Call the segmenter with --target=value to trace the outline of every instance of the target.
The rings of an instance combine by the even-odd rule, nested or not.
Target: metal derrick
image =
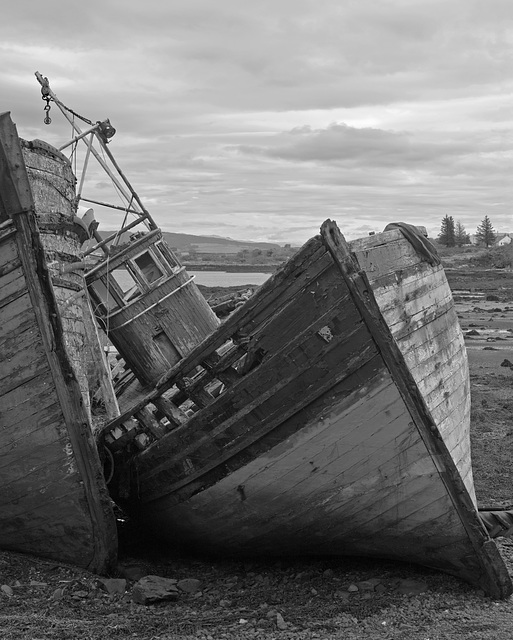
[[[81,141],[86,145],[86,152],[76,197],[75,205],[78,210],[79,202],[84,202],[124,211],[125,217],[119,231],[103,239],[96,231],[94,236],[97,241],[95,245],[84,252],[85,257],[101,248],[107,255],[109,242],[115,244],[117,240],[124,232],[132,229],[140,224],[144,224],[149,231],[159,229],[148,211],[144,206],[139,196],[121,169],[107,145],[116,132],[109,119],[95,122],[79,114],[65,105],[52,90],[47,78],[36,71],[35,75],[41,86],[42,99],[46,102],[44,107],[45,115],[44,124],[50,124],[52,120],[49,115],[52,103],[56,105],[70,124],[74,133],[71,139],[57,149],[61,151],[73,145],[76,149],[77,144]],[[86,198],[82,194],[89,161],[92,155],[107,174],[125,204],[121,206]],[[84,122],[88,127],[85,131],[77,124],[77,120]],[[136,215],[135,220],[128,221],[129,214]],[[94,141],[98,143],[101,153],[94,146]]]

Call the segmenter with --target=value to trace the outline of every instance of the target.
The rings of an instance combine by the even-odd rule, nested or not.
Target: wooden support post
[[[138,411],[135,416],[142,426],[150,432],[154,437],[158,439],[165,435],[167,430],[158,422],[153,414],[148,407],[144,407]]]
[[[99,382],[101,397],[103,401],[107,418],[108,420],[112,420],[120,415],[120,411],[116,396],[113,388],[111,376],[108,370],[108,365],[104,356],[96,323],[93,319],[93,313],[90,301],[88,296],[83,296],[83,316],[86,335],[90,346],[89,350],[95,372]]]
[[[187,419],[186,415],[183,411],[167,398],[162,396],[153,400],[153,403],[156,407],[169,421],[173,427],[177,427],[184,423]]]
[[[177,387],[185,393],[189,397],[190,397],[199,408],[203,408],[211,404],[214,400],[210,393],[199,384],[191,381],[185,378],[180,378],[177,382]],[[207,379],[211,379],[209,375]]]

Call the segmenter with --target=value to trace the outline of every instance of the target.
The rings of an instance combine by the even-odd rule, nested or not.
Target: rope
[[[110,468],[109,472],[107,476],[105,476],[105,481],[107,485],[111,482],[114,475],[115,467],[114,457],[112,453],[108,447],[104,445],[104,451],[108,460],[110,467]]]
[[[55,97],[50,97],[51,100],[55,102],[64,109],[73,115],[73,116],[78,118],[92,127],[94,123],[86,117],[82,116],[70,108],[68,107],[57,98]]]

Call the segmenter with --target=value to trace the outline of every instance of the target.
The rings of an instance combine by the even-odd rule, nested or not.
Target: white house
[[[498,246],[502,246],[511,244],[513,241],[513,234],[507,233],[501,237],[497,240],[496,245]]]

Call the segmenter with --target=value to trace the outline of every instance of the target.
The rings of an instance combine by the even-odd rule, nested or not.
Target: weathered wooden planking
[[[308,372],[293,379],[283,381],[277,389],[275,384],[261,398],[256,395],[247,397],[247,406],[237,411],[209,435],[184,432],[167,436],[168,444],[177,441],[183,449],[183,455],[174,455],[162,447],[154,451],[156,458],[150,465],[151,457],[141,459],[145,464],[145,468],[139,468],[141,483],[141,498],[147,499],[169,491],[171,486],[176,490],[181,486],[189,485],[195,478],[203,477],[206,472],[229,460],[231,468],[245,462],[244,454],[253,442],[264,440],[267,433],[272,433],[269,438],[273,446],[284,436],[280,432],[279,427],[302,406],[313,400],[312,396],[317,390],[310,389],[312,379],[319,373],[314,369],[308,378]],[[362,351],[362,362],[368,361],[372,369],[372,349]],[[342,378],[349,378],[354,368],[349,358],[347,371],[338,375]],[[324,390],[326,386],[334,383],[320,380],[319,388]],[[286,400],[292,393],[295,404],[287,405]],[[187,464],[185,468],[180,461],[187,458]],[[241,459],[236,459],[236,454],[241,454]],[[158,458],[162,460],[159,466]]]
[[[18,296],[23,295],[25,287],[24,282],[25,282],[23,273],[21,267],[19,267],[6,274],[2,279],[2,287],[0,291],[0,308],[5,306],[16,300]]]
[[[11,425],[10,433],[6,433],[4,441],[4,451],[1,462],[1,468],[7,468],[12,465],[12,470],[17,464],[15,457],[24,457],[23,465],[36,451],[39,459],[45,460],[42,453],[43,447],[52,446],[61,458],[68,443],[66,432],[50,428],[60,416],[51,405],[46,410],[42,409],[34,419],[20,422],[20,427],[18,431]],[[47,455],[51,456],[55,452],[49,451]],[[13,471],[12,478],[15,475]]]
[[[26,340],[26,350],[17,350],[15,346],[7,344],[5,349],[0,349],[0,353],[3,360],[3,366],[1,370],[0,379],[3,389],[3,394],[8,394],[19,386],[24,384],[29,380],[33,380],[35,376],[45,375],[49,375],[49,370],[45,352],[37,338],[33,329],[32,327],[25,332]]]
[[[262,493],[259,499],[254,496],[255,483],[250,481],[245,486],[245,504],[239,507],[240,523],[244,529],[245,545],[250,541],[257,549],[259,544],[265,544],[266,552],[272,554],[274,544],[283,548],[290,539],[289,529],[293,528],[296,533],[291,537],[305,547],[311,545],[313,553],[321,551],[317,545],[322,545],[322,538],[338,537],[340,544],[353,545],[368,530],[370,535],[375,538],[379,535],[379,525],[385,528],[389,522],[395,524],[396,531],[416,528],[421,519],[428,526],[419,508],[428,504],[429,493],[426,489],[427,484],[435,496],[439,495],[430,481],[428,456],[424,459],[425,475],[419,475],[419,452],[413,444],[406,452],[400,475],[396,473],[396,462],[384,460],[379,467],[379,473],[372,474],[371,464],[377,461],[370,458],[359,477],[346,472],[329,483],[327,479],[337,472],[328,464],[309,477],[304,475],[304,481],[296,486],[297,500],[290,500],[286,494],[276,495],[272,492]],[[238,544],[235,530],[226,541],[240,548],[241,540]],[[264,516],[258,526],[253,526],[260,510]],[[315,522],[323,521],[323,531],[316,531]],[[286,529],[289,535],[283,537],[280,528]],[[408,483],[406,488],[397,487],[401,483]],[[381,521],[372,526],[374,519]],[[229,500],[233,507],[233,497]],[[355,541],[351,540],[355,531]]]
[[[419,387],[474,502],[475,498],[471,469],[469,426],[470,414],[468,367],[463,340],[458,324],[451,293],[442,267],[430,267],[424,260],[401,269],[400,278],[393,278],[388,271],[390,262],[377,268],[374,260],[374,269],[369,276],[377,302],[415,380]],[[367,267],[370,253],[356,253],[361,266]],[[412,248],[404,238],[399,242],[404,244],[403,252],[413,257]]]
[[[4,278],[10,274],[17,269],[21,267],[20,261],[17,257],[10,259],[10,247],[6,246],[6,251],[1,261],[0,266],[0,278]],[[4,239],[5,244],[7,244]]]
[[[471,496],[467,493],[450,453],[435,426],[424,399],[404,360],[403,356],[380,312],[376,299],[365,290],[366,278],[357,274],[358,263],[351,261],[347,245],[334,224],[328,220],[323,227],[323,236],[331,253],[351,291],[354,301],[373,336],[380,350],[410,412],[415,425],[422,435],[426,446],[433,457],[444,470],[449,479],[445,485],[462,517],[466,517],[467,509],[473,510]],[[433,432],[437,437],[433,438]]]
[[[437,376],[436,362],[434,367],[427,368],[425,362],[418,366],[415,372],[419,374],[427,370],[427,374],[423,381],[422,390],[431,411],[435,411],[442,403],[451,402],[452,393],[457,391],[461,387],[465,387],[468,391],[467,376],[467,372],[462,363],[459,352],[451,355],[448,353],[445,362],[444,375]],[[440,357],[445,356],[444,352],[440,352]]]
[[[344,503],[343,521],[335,521],[337,531],[341,530],[341,522],[351,522],[350,503],[355,515],[360,511],[371,522],[374,513],[365,508],[373,504],[377,507],[392,487],[402,492],[409,490],[412,497],[425,495],[426,478],[418,478],[405,489],[404,484],[408,479],[408,474],[418,474],[419,456],[412,449],[419,445],[420,437],[403,451],[406,457],[410,451],[410,463],[405,457],[398,471],[394,442],[405,425],[398,422],[407,412],[396,395],[392,403],[397,409],[399,402],[402,406],[398,416],[379,429],[379,434],[375,434],[376,420],[369,419],[367,432],[360,420],[366,416],[365,405],[360,407],[360,419],[353,415],[354,427],[350,433],[350,445],[344,440],[333,439],[333,430],[326,426],[322,429],[327,441],[319,433],[317,446],[311,447],[311,433],[308,442],[308,459],[304,454],[304,442],[290,443],[280,458],[283,476],[269,457],[256,458],[254,462],[208,490],[193,497],[189,508],[174,507],[176,525],[179,531],[184,522],[189,536],[192,530],[202,546],[217,538],[216,546],[238,549],[246,544],[256,551],[265,549],[266,553],[299,552],[316,552],[318,543],[322,543],[323,531],[328,538],[332,535],[326,513],[328,509],[335,511]],[[188,524],[186,519],[197,513],[197,519],[210,522],[208,533]],[[223,523],[236,513],[238,525],[229,532]],[[390,405],[390,381],[378,393]],[[429,463],[427,474],[437,472],[424,448],[423,461]],[[286,470],[295,467],[308,469],[291,480],[291,471]],[[315,508],[315,492],[322,497],[322,511]],[[311,536],[305,531],[308,521],[312,522],[316,534]],[[383,456],[387,443],[391,445],[389,465]],[[374,466],[377,470],[374,480],[369,476],[368,468]],[[244,500],[237,491],[237,486],[244,486]],[[149,518],[153,516],[159,504],[148,510]],[[341,461],[340,452],[347,452],[345,463]],[[352,482],[347,476],[348,472],[354,473]],[[368,442],[376,443],[369,452]],[[308,540],[316,540],[311,549]],[[356,450],[361,458],[353,458]],[[216,495],[224,486],[223,495]],[[297,434],[298,439],[303,435],[302,431]],[[407,499],[400,503],[405,507]],[[367,469],[362,465],[366,459]],[[387,471],[391,475],[385,480]],[[364,481],[358,480],[358,473]],[[332,449],[337,445],[338,451]]]
[[[425,377],[423,378],[422,391],[426,398],[426,401],[432,411],[442,402],[449,398],[452,392],[460,386],[465,384],[467,379],[467,373],[464,367],[459,353],[450,353],[450,347],[438,353],[440,358],[446,357],[445,361],[447,366],[444,367],[443,374],[439,374],[439,370],[436,368],[437,363],[433,357],[427,362],[418,364],[413,373],[419,375],[425,372]]]
[[[107,331],[111,340],[143,384],[155,383],[179,358],[184,356],[202,340],[211,334],[218,325],[219,321],[184,269],[166,280],[127,306],[109,315]],[[164,343],[161,348],[156,338],[160,335],[164,335]]]
[[[465,366],[454,374],[448,370],[459,362],[465,364],[436,325],[447,321],[450,312],[436,307],[445,288],[442,278],[435,286],[426,278],[427,268],[411,249],[405,252],[409,258],[401,263],[398,255],[387,261],[385,277],[375,268],[376,297],[379,301],[379,286],[388,287],[399,264],[409,275],[405,289],[396,276],[398,307],[407,302],[416,322],[405,325],[400,341],[396,344],[368,284],[342,241],[329,225],[325,225],[325,241],[351,295],[338,297],[347,317],[348,308],[357,309],[361,319],[344,320],[321,305],[320,317],[326,316],[330,347],[320,351],[314,337],[323,338],[310,306],[303,322],[280,310],[301,308],[291,299],[286,303],[276,295],[271,312],[259,317],[256,308],[240,314],[238,331],[252,342],[267,345],[255,369],[194,417],[135,458],[136,501],[133,506],[155,531],[166,532],[168,538],[194,541],[201,547],[257,552],[363,552],[418,561],[453,572],[504,598],[512,588],[495,546],[489,544],[450,452],[442,439],[417,381],[403,358],[419,342],[420,346],[411,358],[419,378],[436,374],[436,359],[450,354],[439,381],[447,388],[442,393],[432,381],[429,402],[439,411],[441,419],[452,429],[451,414],[467,410]],[[363,356],[360,370],[356,365],[337,378],[336,372],[353,356],[340,334],[352,327],[347,339]],[[161,383],[168,384],[179,371],[188,371],[193,359],[218,344],[216,334],[180,368],[175,367]],[[436,349],[430,349],[421,323],[432,324]],[[284,333],[288,316],[294,332],[303,330],[300,341]],[[303,255],[287,268],[289,274],[300,274]],[[317,273],[329,282],[333,282],[329,267]],[[393,233],[398,253],[405,240]],[[310,376],[301,372],[309,361],[313,368]],[[307,290],[305,278],[295,296]],[[332,378],[323,382],[323,372],[331,371]],[[291,376],[291,367],[301,371],[297,377]],[[453,402],[448,402],[445,393],[454,394]],[[455,443],[456,454],[465,448]],[[310,386],[300,382],[303,375]]]
[[[375,282],[371,282],[381,310],[395,338],[400,339],[401,335],[407,333],[409,328],[413,329],[426,325],[439,314],[454,310],[452,296],[443,271],[439,271],[431,276],[425,268],[421,274],[417,273],[415,277],[403,280],[392,287],[384,288],[377,286]]]
[[[388,282],[390,277],[395,278],[404,270],[419,264],[419,257],[414,248],[405,238],[400,230],[396,229],[351,241],[349,245],[363,271],[367,274],[369,281],[382,284]]]
[[[184,439],[196,448],[201,439],[208,442],[216,433],[216,426],[222,426],[223,431],[242,418],[246,420],[249,413],[255,411],[262,405],[267,405],[263,415],[267,418],[272,414],[270,403],[276,404],[277,420],[281,411],[298,411],[299,404],[304,404],[307,397],[311,402],[311,393],[321,394],[312,382],[317,380],[321,389],[323,379],[331,379],[330,361],[336,362],[344,356],[347,366],[337,374],[346,377],[351,374],[353,359],[356,364],[359,355],[364,354],[368,345],[359,335],[357,317],[351,313],[351,307],[332,310],[332,315],[338,311],[338,315],[331,319],[333,340],[326,342],[316,333],[326,322],[325,316],[318,320],[319,326],[310,325],[310,321],[306,322],[307,327],[290,343],[285,342],[280,350],[274,352],[254,370],[233,386],[197,417],[193,416],[186,426],[166,436],[164,440],[158,442],[152,452],[148,466],[154,474],[158,467],[158,451],[167,447],[187,455]],[[144,473],[146,456],[142,454],[139,460],[139,474]],[[355,329],[349,334],[342,330],[346,323]],[[165,452],[162,463],[168,465],[169,455]],[[370,350],[367,358],[372,357],[372,344]],[[284,406],[282,398],[289,398]],[[263,418],[257,417],[255,421],[260,422]]]
[[[251,458],[240,472],[240,477],[244,476],[244,486],[251,490],[251,499],[277,500],[300,483],[307,482],[312,473],[319,479],[313,484],[317,489],[324,479],[330,485],[335,477],[324,473],[327,463],[337,464],[338,474],[354,469],[359,473],[359,466],[371,451],[376,451],[391,438],[389,428],[404,411],[404,406],[398,404],[389,377],[383,378],[383,370],[377,370],[367,381],[367,393],[363,395],[353,379],[354,389],[348,395],[347,380],[336,385],[328,397],[324,397],[311,404],[298,418],[292,417],[284,423],[287,437],[279,439],[276,433],[274,442],[266,443],[261,440],[254,444]],[[233,491],[235,475],[223,486],[228,487],[228,495],[216,507],[220,518],[229,515],[235,495]],[[364,420],[369,424],[372,447],[367,442],[364,448],[358,447],[359,436]],[[339,430],[333,428],[333,406],[337,407],[337,420],[344,423],[343,439]],[[321,422],[318,418],[320,414],[325,416]],[[341,461],[341,456],[345,456],[345,461]]]
[[[46,463],[56,451],[62,460],[63,456],[62,453],[66,448],[68,443],[65,432],[62,433],[48,428],[59,418],[58,413],[50,406],[46,411],[42,411],[37,420],[33,422],[33,426],[32,430],[27,429],[23,434],[13,431],[9,437],[5,439],[5,446],[4,444],[5,455],[1,458],[2,469],[10,466],[12,460],[13,468],[17,464],[15,458],[21,456],[22,452],[24,457],[23,465],[28,464],[27,460],[33,455],[33,449],[37,450],[39,459],[43,458],[43,449],[47,448],[49,457],[44,459]],[[7,478],[6,482],[10,483],[14,480],[15,474],[11,473],[11,479]],[[30,469],[35,468],[31,464]]]
[[[14,239],[15,229],[11,222],[9,221],[10,225],[8,230],[4,229],[2,234],[0,234],[0,241],[2,244],[3,250],[0,256],[0,267],[1,269],[0,274],[2,278],[21,264],[19,259],[15,241]]]
[[[85,552],[85,541],[90,545],[94,545],[94,533],[87,524],[83,516],[83,506],[76,502],[76,490],[74,486],[67,496],[57,496],[51,501],[40,502],[40,508],[35,508],[21,514],[17,527],[9,524],[3,515],[0,527],[4,533],[1,540],[2,548],[15,550],[30,549],[32,554],[52,558],[60,562],[70,562],[70,557],[75,557],[81,566],[90,561],[90,555]],[[57,550],[61,550],[60,556]]]
[[[436,296],[442,286],[448,294],[447,287],[447,281],[442,266],[432,267],[426,262],[417,262],[397,273],[394,281],[384,285],[380,281],[381,271],[376,271],[372,274],[368,274],[369,281],[373,287],[374,292],[380,291],[380,306],[385,314],[395,307],[394,302],[399,298],[408,303],[410,298],[414,300],[422,297],[426,295],[428,296],[434,291]]]
[[[442,298],[432,289],[429,294],[412,300],[404,299],[399,307],[397,303],[400,298],[396,299],[396,303],[390,313],[384,312],[384,316],[396,339],[401,340],[413,331],[426,325],[437,317],[446,313],[454,313],[452,297],[449,291],[446,290],[446,295]]]
[[[33,319],[27,308],[23,308],[26,301],[28,307],[30,300],[27,295],[23,301],[23,297],[18,300],[16,305],[9,305],[2,317],[6,315],[6,321],[2,326],[0,333],[0,352],[2,349],[4,344],[11,340],[12,333],[18,330],[22,332],[29,330],[33,323]]]
[[[290,316],[286,316],[285,320],[285,326],[287,323],[287,319],[289,322],[292,318],[293,321],[293,315],[291,314]],[[271,336],[274,332],[271,329],[272,325],[273,327],[272,322],[270,326],[268,327],[271,334]],[[281,337],[281,334],[278,332],[275,333]],[[155,469],[153,466],[153,471],[155,471]],[[327,288],[329,288],[328,286]],[[301,306],[300,304],[299,306]],[[308,315],[307,316],[308,318]],[[183,449],[182,450],[183,452]]]
[[[33,325],[28,327],[23,331],[18,332],[15,336],[11,335],[3,339],[0,345],[0,353],[3,359],[7,371],[11,371],[23,364],[30,363],[29,354],[33,353],[36,358],[40,355],[44,353],[44,348],[41,344],[40,337],[34,330]]]
[[[2,417],[5,437],[8,438],[19,430],[24,430],[36,428],[39,420],[39,411],[44,417],[47,409],[58,403],[58,398],[51,384],[50,370],[48,366],[43,372],[36,372],[37,377],[35,381],[30,377],[20,384],[2,394]],[[66,430],[66,425],[58,421],[53,428]]]
[[[412,331],[398,341],[399,346],[403,347],[405,359],[412,368],[416,368],[432,360],[439,363],[438,370],[443,369],[441,360],[437,359],[437,354],[443,353],[450,348],[452,354],[461,353],[460,358],[464,360],[465,356],[461,349],[464,343],[461,333],[452,312],[448,311],[430,319],[429,324],[424,327],[420,327]]]
[[[2,454],[0,469],[0,480],[4,488],[8,488],[10,484],[31,483],[31,487],[35,489],[40,482],[43,486],[49,483],[58,475],[64,477],[65,473],[76,475],[76,465],[71,452],[68,449],[67,460],[64,460],[63,452],[65,452],[67,443],[56,437],[44,444],[36,453],[26,440],[13,449],[7,448]],[[57,485],[53,480],[53,484]]]
[[[1,354],[3,358],[0,410],[3,427],[0,434],[0,547],[46,556],[56,560],[75,563],[95,571],[105,572],[112,564],[116,549],[115,521],[101,473],[101,467],[80,393],[66,350],[56,302],[44,262],[42,246],[35,223],[33,201],[17,135],[7,113],[0,116],[0,254],[4,267],[0,277]]]
[[[5,316],[5,323],[2,324],[0,330],[0,336],[4,336],[8,335],[27,319],[31,323],[33,315],[31,308],[31,302],[30,297],[26,289],[21,288],[18,295],[16,297],[15,304],[12,305],[13,299],[6,301],[6,305],[0,306],[0,312],[3,319]]]
[[[329,256],[318,238],[313,238],[305,248],[307,258],[303,258],[300,263],[292,263],[276,273],[261,286],[250,300],[251,301],[255,298],[253,306],[247,309],[245,304],[227,320],[240,327],[238,333],[242,336],[251,335],[256,327],[263,327],[268,320],[273,318],[278,307],[285,305],[296,298],[303,292],[307,286],[318,281],[323,275],[326,270],[332,267]]]
[[[302,332],[310,326],[328,323],[333,315],[333,308],[339,305],[343,306],[348,296],[347,288],[327,273],[325,279],[316,281],[313,287],[311,282],[306,284],[304,289],[296,294],[292,300],[283,303],[273,315],[255,331],[250,334],[247,325],[241,325],[240,333],[251,336],[249,348],[253,350],[258,350],[262,354],[275,352],[276,348],[282,348],[290,341],[295,340],[298,333]]]
[[[177,491],[184,487],[183,495],[195,492],[198,486],[202,487],[219,479],[218,472],[222,476],[236,468],[247,463],[247,459],[253,455],[252,445],[258,442],[265,449],[276,445],[289,435],[297,426],[297,422],[288,421],[295,413],[314,399],[317,390],[307,390],[303,385],[304,380],[298,377],[296,386],[293,381],[288,381],[278,390],[273,389],[262,398],[249,402],[249,411],[240,411],[230,418],[209,437],[204,434],[193,439],[185,433],[184,452],[180,455],[174,455],[169,451],[159,448],[159,454],[154,467],[150,465],[151,457],[141,457],[140,461],[145,467],[138,467],[140,500],[155,499],[164,494]],[[349,395],[355,383],[351,375],[354,370],[354,365],[349,359],[346,373],[340,373],[339,377],[344,379],[344,393]],[[373,350],[369,347],[361,353],[362,370],[367,363],[369,370],[374,370]],[[326,391],[333,385],[333,380],[317,386],[322,391]],[[290,394],[295,394],[296,404],[289,406],[286,401]],[[212,477],[207,480],[206,473],[213,472]],[[158,458],[163,459],[159,466]],[[335,376],[334,383],[339,380]],[[165,454],[169,462],[165,462]],[[313,376],[317,373],[314,369]]]
[[[353,414],[353,429],[347,429],[348,414],[344,413],[344,431],[337,431],[327,425],[322,428],[328,435],[312,447],[312,436],[309,432],[308,449],[302,440],[297,447],[294,461],[293,444],[289,441],[280,458],[282,473],[270,457],[260,456],[244,468],[212,487],[212,494],[209,489],[194,496],[184,512],[178,503],[173,507],[172,530],[185,528],[189,537],[193,531],[203,549],[210,543],[215,548],[229,548],[233,551],[245,546],[268,553],[297,552],[313,552],[304,541],[315,540],[314,552],[334,552],[333,541],[326,517],[326,508],[335,511],[343,506],[343,522],[351,522],[360,514],[366,520],[358,526],[357,541],[361,540],[366,522],[372,522],[387,500],[394,504],[391,514],[397,537],[401,538],[396,519],[399,513],[401,524],[410,515],[422,516],[423,509],[415,502],[408,511],[408,500],[422,497],[424,506],[432,500],[426,500],[426,487],[432,487],[432,477],[439,474],[418,435],[406,448],[401,444],[401,466],[397,465],[397,436],[404,428],[408,432],[409,416],[389,379],[378,395],[386,404],[379,401],[375,411],[368,413],[368,402],[360,402],[359,415]],[[187,522],[191,514],[197,514],[198,521],[209,522],[208,533],[201,529],[200,522]],[[315,510],[312,496],[317,490],[322,499],[322,511]],[[158,518],[159,503],[144,511],[146,517]],[[336,520],[336,532],[347,551],[349,544],[342,536],[340,521]],[[410,495],[399,500],[389,494],[391,488],[404,494],[408,490]],[[226,530],[225,522],[236,514],[238,526]],[[418,519],[403,524],[401,532],[418,527]],[[398,550],[405,544],[395,541],[394,554],[403,558],[409,556]],[[390,416],[390,421],[385,423],[376,419],[384,409]],[[421,460],[427,466],[422,478],[417,477]],[[329,539],[327,549],[322,548],[323,531]],[[305,531],[308,520],[312,522],[313,532]],[[411,555],[412,560],[420,551],[414,545]],[[378,531],[387,523],[384,519],[379,519]],[[367,432],[361,423],[366,417],[369,425]],[[389,413],[391,404],[395,407],[396,417]],[[424,521],[424,539],[430,538]],[[422,457],[413,449],[420,446],[423,451]],[[377,469],[373,480],[368,468]],[[222,495],[215,495],[223,486],[227,487]],[[244,498],[236,488],[244,486]],[[442,486],[445,503],[450,502]],[[377,535],[375,526],[372,532],[374,543]],[[298,438],[303,437],[304,429],[297,433]],[[347,477],[347,473],[353,473],[354,481]],[[391,400],[391,390],[395,391],[395,399]],[[387,442],[390,456],[387,463]],[[453,506],[444,504],[445,511]],[[319,522],[324,524],[319,532]]]

